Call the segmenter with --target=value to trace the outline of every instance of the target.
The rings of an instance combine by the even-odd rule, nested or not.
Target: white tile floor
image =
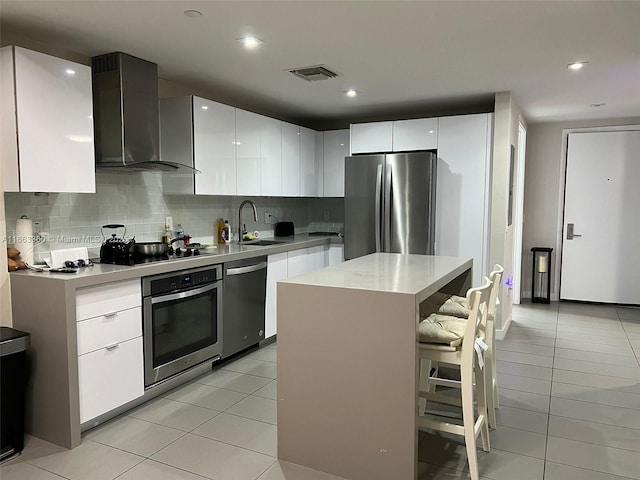
[[[506,339],[497,344],[497,363],[500,403],[498,414],[498,428],[490,432],[491,448],[490,453],[478,452],[481,478],[497,480],[609,480],[640,479],[640,309],[562,303],[549,305],[527,305],[514,307],[514,319]],[[466,455],[463,443],[454,436],[427,433],[420,436],[420,479],[467,479]],[[453,412],[451,408],[442,408],[440,412]]]
[[[519,306],[514,309],[514,321],[506,340],[498,343],[498,365],[501,406],[498,413],[498,428],[491,432],[491,453],[478,452],[482,478],[496,480],[611,480],[640,479],[640,309],[564,304]],[[82,446],[70,451],[30,437],[22,456],[0,466],[1,480],[152,480],[340,480],[331,476],[277,460],[276,371],[277,348],[274,344],[250,354],[84,434]],[[467,479],[466,455],[463,443],[456,437],[420,432],[419,479]],[[444,407],[441,413],[456,413]]]

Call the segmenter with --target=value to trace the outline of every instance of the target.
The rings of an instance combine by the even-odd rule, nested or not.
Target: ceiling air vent
[[[340,74],[331,70],[325,65],[316,65],[313,66],[290,69],[288,71],[296,76],[311,82],[312,81],[316,81],[323,80],[335,77],[340,75]]]

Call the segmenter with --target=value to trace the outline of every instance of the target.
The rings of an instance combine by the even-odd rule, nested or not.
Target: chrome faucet
[[[257,211],[255,204],[250,200],[245,200],[240,204],[238,212],[238,243],[242,243],[244,239],[244,233],[241,221],[241,216],[243,207],[248,204],[252,207],[253,211],[254,221],[258,222]]]

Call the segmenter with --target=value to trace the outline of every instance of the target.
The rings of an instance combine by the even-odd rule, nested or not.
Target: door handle
[[[382,211],[381,213],[382,197],[382,178],[383,174],[382,170],[382,166],[381,164],[377,166],[376,182],[375,205],[375,232],[376,252],[382,252],[381,229],[381,219]]]
[[[571,240],[576,237],[582,237],[582,235],[580,234],[575,234],[574,231],[574,224],[572,223],[568,223],[567,226],[567,234],[566,238],[567,240]]]
[[[257,264],[241,267],[228,268],[226,272],[227,276],[244,274],[261,270],[267,268],[267,262],[262,262]]]

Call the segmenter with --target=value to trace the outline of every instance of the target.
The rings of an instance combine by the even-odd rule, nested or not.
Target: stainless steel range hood
[[[95,138],[96,168],[126,171],[152,171],[168,173],[192,174],[198,171],[181,163],[180,159],[160,160],[158,89],[158,69],[156,64],[119,52],[92,57],[93,111]]]

